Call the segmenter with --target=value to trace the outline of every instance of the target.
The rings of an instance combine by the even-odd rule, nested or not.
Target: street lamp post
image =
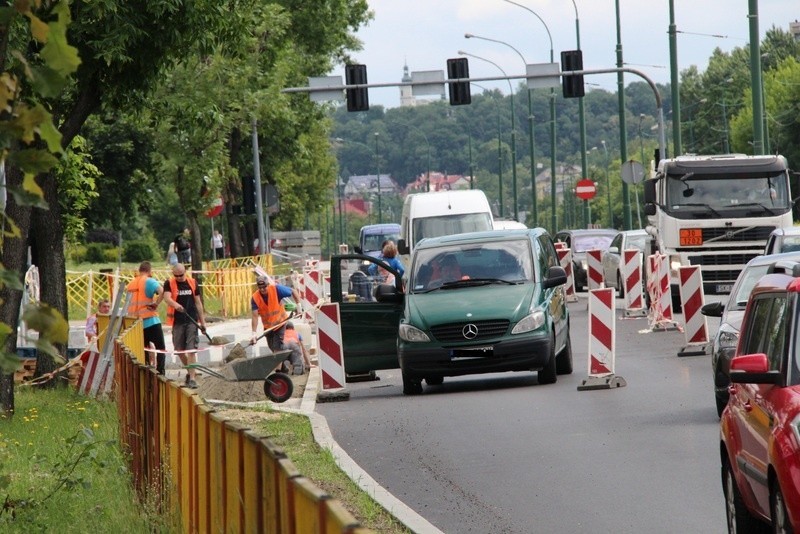
[[[510,92],[511,116],[511,145],[512,167],[512,190],[514,220],[518,220],[518,215],[516,167],[515,116],[514,94],[511,82],[508,78],[507,80]],[[499,65],[492,61],[482,57],[467,53],[459,50],[458,54],[469,56],[484,61],[493,65],[507,78],[507,74]],[[502,208],[501,213],[502,216]]]
[[[532,108],[532,89],[528,88],[527,93],[529,130],[530,130],[529,140],[530,142],[529,148],[531,163],[532,210],[533,220],[533,226],[536,227],[537,215],[537,196],[535,180],[535,159],[534,136],[534,120]],[[466,33],[465,38],[474,38],[493,42],[504,45],[514,51],[520,58],[523,62],[523,65],[527,67],[527,62],[519,50],[510,44],[504,41],[479,36],[474,34]],[[516,166],[514,162],[514,167],[512,177],[512,181],[514,205],[514,216],[515,220],[519,221],[518,211],[516,173]],[[514,127],[513,99],[513,91],[512,94],[512,139],[514,139],[513,135]],[[514,147],[512,147],[512,159],[515,163],[515,142],[512,141]]]
[[[620,148],[620,162],[627,161],[627,142],[626,119],[624,85],[624,75],[621,71],[617,73],[618,88]],[[631,215],[629,191],[627,182],[622,181],[622,188],[623,216],[623,230],[631,230]],[[621,36],[621,29],[619,0],[615,0],[616,12],[617,54],[617,68],[623,68],[623,58]]]
[[[606,183],[607,193],[608,221],[608,228],[613,228],[613,221],[612,206],[611,193],[609,173],[608,169],[609,163],[609,157],[607,147],[605,140],[600,140],[604,150],[605,159],[604,160],[604,167]]]
[[[557,229],[556,212],[556,131],[555,90],[551,87],[550,100],[550,130],[551,152],[551,205],[551,229],[554,233]],[[503,0],[506,2],[521,8],[534,15],[544,26],[550,42],[550,61],[554,63],[553,41],[549,28],[542,18],[535,12],[526,6],[510,0]]]
[[[503,204],[503,191],[502,168],[502,152],[501,129],[501,115],[499,105],[493,99],[492,101],[495,105],[498,118],[498,171],[499,179],[498,177],[499,197],[499,215],[502,219],[504,215]],[[488,92],[484,86],[470,81],[470,84],[486,92]]]
[[[580,141],[582,177],[586,178],[588,174],[588,163],[586,155],[586,135],[585,112],[584,97],[578,98],[579,112]],[[578,9],[575,0],[571,0],[573,4],[575,12],[576,42],[576,46],[577,50],[581,51],[580,36],[580,26]],[[588,202],[584,202],[584,217],[588,222]]]
[[[374,132],[375,146],[375,154],[376,168],[377,184],[378,192],[377,190],[378,208],[378,224],[382,223],[381,188],[381,183],[380,170],[378,150],[378,139],[379,135],[378,132]]]

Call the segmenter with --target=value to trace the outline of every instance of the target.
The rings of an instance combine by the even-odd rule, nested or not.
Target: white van
[[[398,251],[404,256],[411,254],[413,248],[421,239],[469,232],[493,230],[493,218],[490,206],[486,196],[482,190],[457,190],[449,191],[420,193],[408,195],[405,200],[402,212],[400,238],[398,242]]]
[[[516,221],[512,220],[500,219],[494,219],[493,224],[494,229],[497,230],[525,229],[529,228],[523,223]]]

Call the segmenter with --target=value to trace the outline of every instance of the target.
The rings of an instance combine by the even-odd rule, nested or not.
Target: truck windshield
[[[414,219],[413,224],[413,241],[415,245],[422,239],[462,233],[493,230],[492,221],[488,213],[469,213],[467,214],[455,214],[435,217],[419,218]]]
[[[738,177],[734,174],[723,174],[705,175],[690,173],[682,176],[668,175],[665,208],[676,215],[680,212],[695,213],[695,216],[707,217],[733,216],[730,211],[747,212],[746,216],[768,216],[782,213],[789,209],[788,179],[786,175],[781,173],[775,175],[754,177]],[[724,210],[726,215],[719,215]]]

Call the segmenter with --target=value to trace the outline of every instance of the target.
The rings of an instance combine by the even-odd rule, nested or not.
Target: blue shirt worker
[[[127,314],[141,318],[143,329],[145,350],[152,343],[157,351],[154,355],[153,351],[146,351],[146,359],[150,366],[155,358],[158,374],[165,375],[165,353],[166,347],[161,323],[157,309],[163,297],[163,289],[160,283],[152,277],[152,267],[149,261],[143,261],[140,265],[138,271],[139,275],[127,285],[127,290],[131,295]]]

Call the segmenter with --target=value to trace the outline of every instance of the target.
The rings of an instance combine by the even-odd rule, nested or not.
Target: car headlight
[[[528,315],[518,322],[512,330],[511,334],[519,334],[535,330],[542,326],[545,322],[545,317],[544,312],[537,310]]]
[[[399,329],[399,337],[403,340],[409,342],[429,342],[430,338],[421,330],[413,326],[406,324],[400,324]]]
[[[737,344],[738,344],[739,334],[738,332],[728,331],[720,331],[718,338],[719,346],[720,349],[736,348]]]

